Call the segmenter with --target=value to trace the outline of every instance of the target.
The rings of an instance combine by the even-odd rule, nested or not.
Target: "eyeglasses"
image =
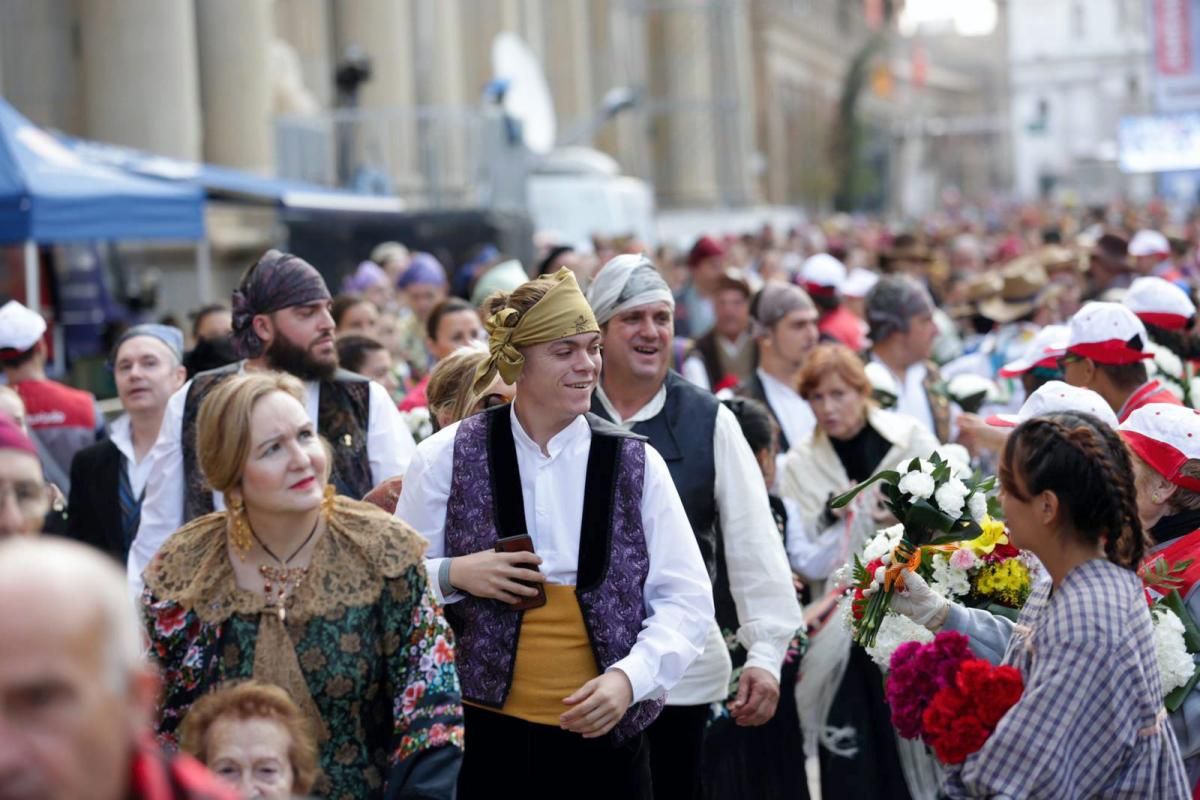
[[[42,505],[48,505],[48,497],[46,485],[30,481],[22,481],[14,484],[0,481],[0,508],[5,507],[11,498],[24,513],[38,510]]]
[[[1060,370],[1065,370],[1068,365],[1086,360],[1084,358],[1072,353],[1067,353],[1057,358],[1057,365]]]

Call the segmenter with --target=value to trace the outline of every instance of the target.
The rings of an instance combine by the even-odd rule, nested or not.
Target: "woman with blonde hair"
[[[211,489],[223,493],[227,510],[197,518],[173,534],[146,570],[143,603],[153,656],[165,675],[159,732],[165,744],[174,744],[185,713],[206,691],[229,680],[253,678],[285,688],[318,734],[322,774],[316,794],[332,798],[406,797],[421,786],[422,797],[451,797],[462,750],[462,712],[450,632],[430,591],[421,559],[425,544],[411,528],[367,504],[334,495],[329,482],[329,445],[318,437],[305,409],[303,387],[293,376],[276,373],[252,373],[230,378],[205,398],[198,419],[198,460]]]
[[[482,393],[475,391],[472,386],[477,368],[488,359],[488,352],[473,348],[462,348],[436,364],[431,374],[427,390],[430,411],[433,416],[435,431],[474,414],[510,402],[516,387],[507,383],[498,375]]]

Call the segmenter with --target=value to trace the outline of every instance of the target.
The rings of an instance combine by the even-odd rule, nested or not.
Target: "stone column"
[[[412,0],[355,0],[334,5],[337,50],[333,56],[336,65],[350,45],[361,47],[371,58],[371,79],[360,88],[359,108],[365,112],[376,112],[357,125],[357,150],[362,164],[386,170],[397,193],[410,196],[423,191],[423,181],[417,157],[416,90],[414,67],[414,17]]]
[[[293,48],[300,63],[304,85],[315,97],[322,108],[332,107],[334,96],[334,76],[333,71],[334,55],[331,51],[331,12],[327,0],[286,0],[275,3],[275,29],[277,36]]]
[[[271,48],[274,40],[272,0],[202,0],[196,7],[204,133],[204,154],[207,161],[265,174],[272,172],[273,157]]]
[[[582,119],[592,117],[602,95],[592,96],[593,61],[588,32],[588,12],[586,0],[551,0],[543,6],[544,38],[544,70],[554,100],[560,131],[565,131]]]
[[[429,164],[429,194],[435,204],[470,205],[475,202],[476,183],[472,169],[471,156],[478,156],[481,146],[471,126],[470,114],[478,105],[480,83],[467,81],[464,53],[467,46],[463,28],[465,21],[473,19],[473,10],[462,0],[438,0],[438,2],[418,5],[416,66],[418,103],[430,109],[430,116],[422,132],[423,159]]]
[[[179,158],[200,159],[201,138],[195,16],[193,3],[171,0],[79,0],[80,60],[84,86],[82,109],[87,136]]]
[[[714,102],[713,71],[709,10],[703,6],[676,6],[652,15],[649,42],[653,85],[657,87],[655,100],[662,105],[655,122],[656,138],[655,153],[658,164],[658,192],[668,206],[711,206],[719,200],[718,176],[715,156],[717,120]]]

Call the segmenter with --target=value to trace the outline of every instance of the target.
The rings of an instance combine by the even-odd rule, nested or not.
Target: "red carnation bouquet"
[[[945,764],[960,764],[970,755],[981,748],[1005,714],[1019,699],[1024,688],[1020,672],[1011,666],[995,666],[971,655],[966,637],[956,632],[939,632],[931,643],[906,642],[892,656],[886,686],[886,695],[897,732],[906,739],[922,738],[933,750],[938,760]]]

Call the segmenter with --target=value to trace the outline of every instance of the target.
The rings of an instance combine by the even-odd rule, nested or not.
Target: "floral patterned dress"
[[[262,595],[237,587],[227,548],[224,513],[199,518],[173,534],[147,570],[143,602],[152,658],[161,666],[166,687],[160,710],[159,739],[168,747],[176,746],[178,729],[193,701],[224,682],[252,677],[282,686],[309,716],[318,735],[323,775],[314,792],[319,797],[364,799],[403,796],[406,785],[439,786],[452,793],[463,741],[463,720],[451,632],[428,587],[422,560],[424,542],[413,530],[373,507],[340,496],[333,504],[325,533],[315,544],[308,575],[296,592],[283,621]]]

